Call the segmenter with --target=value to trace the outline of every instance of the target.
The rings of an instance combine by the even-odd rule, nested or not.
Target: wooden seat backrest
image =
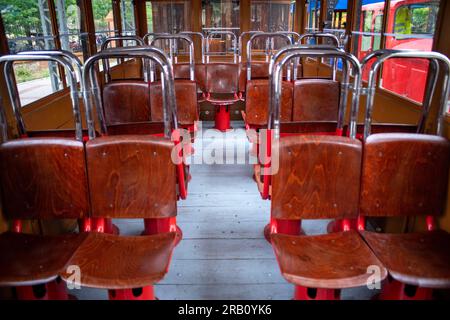
[[[450,142],[445,138],[432,135],[400,133],[379,133],[370,136],[365,140],[363,162],[360,207],[361,215],[374,216],[404,216],[427,215],[442,215],[445,211],[445,203],[447,195],[449,167],[450,163]]]
[[[86,143],[86,154],[91,200],[92,217],[127,218],[162,218],[176,216],[176,180],[175,167],[171,158],[172,149],[174,145],[169,139],[160,137],[136,135],[126,135],[122,136],[108,136],[97,138]]]
[[[345,137],[333,136],[310,136],[290,136],[280,138],[279,149],[279,168],[277,173],[272,176],[272,205],[271,212],[273,218],[298,220],[303,219],[324,219],[352,217],[357,217],[362,154],[362,145],[360,141]]]
[[[248,124],[261,126],[262,125],[267,125],[268,121],[269,107],[269,80],[258,79],[260,80],[253,80],[247,81],[246,98],[246,120]],[[281,112],[280,120],[284,122],[288,122],[292,121],[293,87],[291,82],[283,81],[282,84]]]
[[[149,91],[148,84],[142,80],[118,80],[105,84],[103,91],[103,106],[107,125],[123,123],[149,121],[151,118]]]
[[[178,122],[183,125],[190,125],[198,120],[197,86],[196,81],[186,80],[175,80],[175,90],[177,106],[177,114]],[[152,121],[163,122],[163,100],[161,82],[157,81],[150,84],[150,100]]]
[[[302,79],[294,81],[293,121],[337,121],[339,108],[340,94],[340,85],[337,81],[325,79]]]
[[[206,91],[210,93],[217,94],[229,94],[238,92],[239,76],[239,71],[240,67],[239,64],[229,63],[210,63],[206,65]]]
[[[69,138],[25,138],[6,142],[0,145],[0,186],[2,194],[2,201],[3,211],[6,217],[12,219],[77,219],[88,215],[89,209],[88,191],[84,148],[83,143]]]

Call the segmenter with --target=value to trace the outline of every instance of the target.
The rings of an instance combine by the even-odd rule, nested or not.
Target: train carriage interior
[[[0,0],[0,300],[450,300],[450,1],[439,0]]]

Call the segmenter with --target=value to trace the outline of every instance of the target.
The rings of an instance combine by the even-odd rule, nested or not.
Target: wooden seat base
[[[363,231],[361,233],[373,251],[385,266],[393,278],[403,283],[421,287],[436,288],[450,288],[450,234],[444,231],[437,231],[418,233],[394,234],[385,234]]]
[[[162,279],[167,272],[170,260],[175,243],[176,233],[172,232],[148,236],[118,236],[101,233],[90,233],[71,259],[70,263],[80,267],[81,275],[81,286],[109,289],[122,289],[137,288],[152,285]],[[62,278],[67,281],[71,274],[63,273]]]
[[[59,274],[66,271],[65,269],[74,253],[87,236],[85,233],[79,234],[72,234],[57,236],[45,236],[8,232],[0,235],[0,286],[24,286],[35,285],[45,283],[56,279]]]
[[[349,231],[330,234],[313,236],[293,236],[281,234],[272,234],[271,238],[274,249],[282,274],[287,280],[295,285],[312,288],[320,288],[337,289],[362,286],[367,284],[367,280],[373,274],[368,272],[367,268],[370,266],[378,266],[380,271],[380,281],[384,279],[387,275],[387,271],[378,259],[371,251],[364,241],[356,231]]]

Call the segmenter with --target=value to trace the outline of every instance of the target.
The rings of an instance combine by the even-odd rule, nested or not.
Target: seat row
[[[174,91],[168,58],[158,50],[151,54],[137,49],[115,51],[116,57],[149,57],[160,62],[165,72],[162,84],[166,87],[165,95],[163,131],[157,135],[98,135],[94,126],[93,111],[96,83],[91,83],[95,62],[103,57],[99,54],[86,61],[82,74],[86,110],[87,136],[83,136],[80,107],[76,85],[75,59],[65,52],[40,52],[0,57],[0,64],[5,67],[5,76],[10,86],[12,81],[9,71],[14,61],[51,61],[61,64],[68,74],[73,105],[75,129],[64,133],[54,132],[27,134],[20,112],[16,113],[21,138],[9,141],[7,133],[2,131],[2,143],[0,147],[0,184],[3,213],[13,226],[11,231],[0,235],[0,286],[14,286],[19,299],[63,299],[68,297],[62,279],[75,286],[82,286],[109,289],[110,299],[154,299],[153,286],[167,273],[173,249],[181,237],[181,230],[176,226],[177,200],[180,191],[178,158],[172,154],[176,143],[170,135],[176,128],[174,100],[169,98],[169,93]],[[52,236],[27,234],[22,232],[23,220],[55,220],[76,218],[79,222],[79,233]],[[111,219],[144,219],[145,225],[143,235],[134,237],[117,235],[111,224]],[[2,107],[1,128],[7,127]],[[10,90],[10,96],[14,98],[15,90]]]
[[[230,35],[236,39],[232,32],[222,31],[210,33],[206,39],[201,33],[185,32],[173,35],[165,34],[149,34],[143,39],[135,36],[113,37],[106,39],[102,46],[102,50],[107,50],[109,44],[115,41],[118,45],[122,41],[134,41],[137,45],[142,46],[147,42],[151,45],[164,45],[164,41],[169,41],[170,45],[169,53],[173,63],[174,76],[176,83],[176,94],[179,107],[178,113],[180,125],[192,128],[194,123],[198,118],[198,102],[208,102],[217,107],[215,116],[217,129],[224,131],[230,128],[229,106],[239,101],[244,101],[246,93],[250,96],[250,101],[246,103],[246,108],[250,113],[250,124],[261,125],[264,121],[264,114],[258,115],[264,105],[263,100],[267,93],[261,95],[261,88],[267,87],[269,75],[269,67],[268,58],[274,54],[273,40],[279,38],[288,44],[294,43],[289,33],[277,32],[273,33],[255,32],[244,33],[239,39],[239,46],[242,52],[242,44],[244,37],[251,36],[247,43],[247,55],[250,57],[246,63],[237,62],[235,51],[235,62],[211,62],[203,57],[205,50],[207,59],[211,53],[207,44],[215,33]],[[106,70],[106,80],[111,83],[105,85],[103,92],[105,103],[106,121],[109,126],[119,123],[130,122],[141,122],[146,120],[159,121],[161,117],[160,111],[159,87],[158,83],[159,75],[159,69],[150,66],[150,70],[143,63],[142,80],[111,80],[109,73],[109,65],[105,59]],[[266,61],[252,61],[252,47],[259,38],[265,39],[270,50],[265,52]],[[176,44],[180,41],[186,43],[189,48],[189,63],[179,63],[176,54]],[[285,76],[288,81],[295,80],[302,74],[301,62],[297,62],[285,68]],[[202,44],[202,63],[194,63],[194,46],[191,36],[201,36]],[[316,37],[331,38],[336,48],[339,42],[332,34],[299,35],[294,33],[293,36],[298,38],[299,42],[309,37]],[[195,83],[201,95],[196,97],[195,92]],[[139,101],[138,107],[131,101]],[[150,85],[150,91],[145,89]],[[303,84],[308,87],[308,82]],[[126,97],[131,95],[132,99]]]
[[[270,104],[269,140],[273,142],[268,147],[270,161],[266,162],[264,178],[270,175],[271,221],[267,229],[268,237],[273,247],[282,275],[296,286],[295,299],[337,299],[342,288],[374,285],[388,277],[379,296],[384,299],[428,299],[432,297],[432,289],[450,289],[450,234],[437,228],[435,217],[444,215],[450,165],[450,143],[443,135],[442,121],[450,88],[450,79],[444,80],[436,135],[416,133],[371,133],[371,100],[365,121],[363,141],[357,140],[358,91],[352,96],[348,136],[318,135],[281,135],[281,102],[282,90],[280,74],[283,64],[294,58],[309,55],[320,57],[339,57],[354,67],[354,77],[353,88],[358,88],[361,71],[355,58],[350,55],[330,49],[315,50],[293,49],[282,59],[275,61],[273,73],[275,79],[269,88],[273,94]],[[366,230],[365,217],[407,217],[426,216],[427,231],[396,234],[381,234]],[[383,53],[370,70],[374,72],[389,58],[425,58],[440,63],[447,75],[450,71],[450,62],[448,58],[437,53],[409,52],[389,52]],[[344,222],[341,230],[324,235],[303,235],[300,222],[306,219],[331,219]],[[354,227],[349,223],[352,219],[358,222]],[[369,81],[369,89],[374,84],[372,77]]]

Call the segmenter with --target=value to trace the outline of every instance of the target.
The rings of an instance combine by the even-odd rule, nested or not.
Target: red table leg
[[[231,129],[230,120],[230,113],[228,107],[224,105],[222,105],[217,108],[216,107],[215,120],[215,129],[222,131],[225,131]]]

